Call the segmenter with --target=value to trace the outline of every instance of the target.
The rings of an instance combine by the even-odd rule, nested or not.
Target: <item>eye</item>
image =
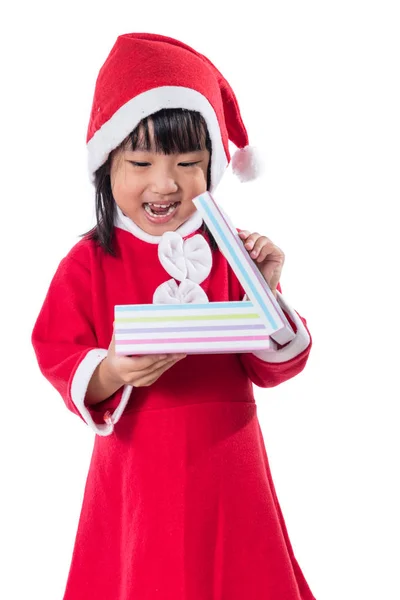
[[[141,167],[145,167],[150,165],[150,163],[146,162],[141,162],[131,161],[127,161],[129,162],[134,166]]]
[[[180,166],[187,167],[193,166],[201,162],[202,161],[197,161],[193,162],[183,162],[179,163]]]

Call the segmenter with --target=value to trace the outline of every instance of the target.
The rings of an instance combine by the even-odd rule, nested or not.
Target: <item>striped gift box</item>
[[[193,203],[202,214],[204,220],[215,238],[219,248],[229,263],[246,292],[249,299],[253,302],[254,306],[265,326],[268,334],[282,346],[293,339],[295,335],[291,326],[284,313],[259,270],[247,251],[236,230],[230,222],[227,216],[216,203],[210,193],[206,192],[193,199]]]
[[[191,354],[244,352],[273,349],[276,345],[269,337],[264,323],[251,301],[241,302],[212,302],[205,304],[179,304],[173,305],[165,304],[119,305],[115,306],[115,346],[117,355],[125,355],[180,352]]]

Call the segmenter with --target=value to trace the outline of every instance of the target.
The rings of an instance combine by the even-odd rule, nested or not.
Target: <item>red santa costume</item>
[[[115,222],[115,256],[106,253],[96,242],[83,238],[61,262],[52,281],[31,337],[42,373],[60,393],[68,409],[75,413],[96,433],[64,600],[315,600],[295,558],[274,487],[258,417],[252,386],[275,387],[303,370],[312,345],[305,320],[286,302],[278,286],[278,299],[297,336],[288,344],[271,351],[242,354],[190,355],[173,366],[149,387],[124,387],[98,405],[85,405],[85,393],[93,372],[106,355],[113,331],[114,305],[158,302],[241,301],[246,294],[220,250],[211,250],[198,211],[175,231],[159,237],[147,234],[117,208]],[[178,41],[143,33],[119,37],[99,75],[88,133],[89,160],[92,174],[106,159],[108,155],[142,119],[162,107],[183,107],[199,110],[205,117],[213,144],[212,183],[214,189],[229,161],[228,136],[241,148],[247,147],[247,137],[232,90],[209,61]]]

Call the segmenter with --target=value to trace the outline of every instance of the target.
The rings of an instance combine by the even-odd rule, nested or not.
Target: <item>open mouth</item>
[[[149,216],[155,219],[159,219],[171,216],[176,210],[180,204],[180,202],[176,202],[172,203],[165,204],[149,203],[144,203],[144,209]]]

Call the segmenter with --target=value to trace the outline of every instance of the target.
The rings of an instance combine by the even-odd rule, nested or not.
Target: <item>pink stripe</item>
[[[233,337],[216,337],[194,338],[181,338],[159,339],[130,340],[116,340],[116,345],[120,346],[125,345],[154,344],[169,344],[184,343],[213,342],[225,342],[248,341],[269,340],[269,336],[237,336]]]

